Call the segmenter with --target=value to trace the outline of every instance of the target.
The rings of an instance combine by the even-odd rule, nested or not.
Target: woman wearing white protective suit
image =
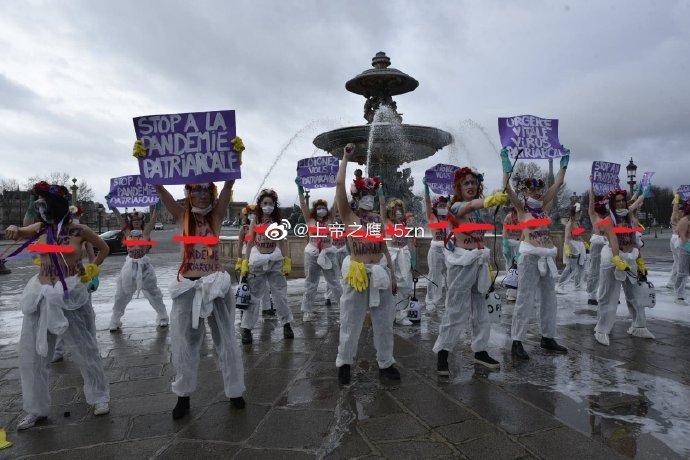
[[[19,342],[19,369],[21,378],[24,414],[16,425],[19,430],[30,428],[47,417],[50,405],[50,389],[49,366],[57,339],[62,338],[71,351],[84,379],[84,393],[87,403],[94,405],[94,415],[101,415],[109,412],[109,384],[106,378],[96,339],[95,316],[91,302],[91,293],[98,288],[99,266],[108,254],[108,247],[88,226],[72,223],[68,209],[69,203],[69,193],[66,187],[40,182],[33,186],[32,192],[37,198],[35,205],[39,221],[26,227],[9,226],[6,230],[6,237],[13,240],[24,239],[28,240],[10,256],[17,255],[32,243],[64,246],[71,248],[70,252],[45,252],[40,255],[40,271],[27,283],[20,301],[20,306],[24,315]],[[84,242],[90,242],[99,252],[93,263],[82,266],[82,247]]]
[[[238,235],[237,258],[235,266],[235,270],[240,272],[241,270],[243,260],[249,258],[249,254],[247,250],[248,242],[249,229],[256,219],[256,204],[249,204],[241,210],[241,223]],[[260,300],[262,312],[272,311],[271,308],[271,297],[270,288],[265,288],[263,296]]]
[[[604,228],[610,221],[610,217],[607,205],[602,195],[596,195],[593,186],[593,177],[590,175],[590,184],[588,214],[592,225],[592,233],[590,239],[590,251],[589,272],[587,278],[587,283],[588,305],[598,305],[597,295],[601,260],[601,253],[604,247],[609,243]]]
[[[333,214],[333,233],[331,231],[332,243],[336,250],[335,256],[336,256],[337,279],[341,281],[342,275],[341,268],[344,260],[348,255],[347,234],[345,226],[344,226],[335,202],[330,212]],[[333,292],[327,284],[326,297],[326,305],[330,306],[332,302],[339,302],[342,292],[342,288],[337,291],[338,297],[336,297],[336,292]]]
[[[671,275],[666,285],[666,289],[675,289],[676,280],[678,272],[678,263],[680,251],[681,250],[680,239],[677,229],[678,223],[683,216],[681,202],[681,198],[679,194],[675,192],[672,204],[672,211],[670,223],[672,230],[672,236],[670,240],[670,247],[673,258],[673,262]]]
[[[636,231],[633,227],[633,221],[626,201],[627,191],[618,189],[609,193],[607,198],[611,212],[611,224],[604,226],[609,244],[602,249],[598,292],[599,316],[594,335],[596,340],[603,345],[609,345],[609,335],[615,322],[621,286],[624,292],[627,306],[633,321],[628,333],[634,336],[644,338],[654,338],[653,334],[646,328],[646,317],[644,307],[640,305],[636,298],[638,276],[646,277],[647,271],[644,261],[639,255],[639,244],[635,235]]]
[[[377,191],[379,197],[380,211],[382,218],[382,229],[390,239],[387,243],[393,267],[393,275],[395,276],[397,289],[394,299],[394,303],[396,308],[395,323],[406,326],[413,325],[407,316],[409,299],[413,288],[413,271],[416,271],[416,242],[414,236],[407,236],[414,231],[407,226],[404,204],[400,199],[394,199],[387,204],[384,197],[382,184]]]
[[[260,302],[264,295],[266,289],[270,289],[279,320],[283,326],[283,335],[287,340],[295,337],[290,324],[293,320],[292,313],[287,303],[287,283],[286,276],[290,273],[292,265],[291,258],[287,255],[287,232],[283,228],[277,193],[271,189],[264,189],[259,192],[257,200],[256,219],[249,229],[250,238],[248,242],[247,251],[250,257],[242,261],[241,272],[243,276],[247,276],[251,295],[250,304],[243,317],[241,325],[242,329],[242,344],[252,343],[253,339],[251,331],[255,325],[259,314]]]
[[[425,302],[427,311],[431,313],[435,312],[439,306],[444,305],[443,294],[443,289],[446,284],[447,271],[443,251],[445,238],[448,230],[444,224],[447,224],[448,204],[448,198],[445,196],[436,196],[432,202],[426,176],[422,180],[425,192],[424,196],[426,211],[432,233],[432,237],[427,255],[428,275],[427,293]]]
[[[557,249],[554,244],[549,229],[550,221],[548,214],[556,198],[559,189],[563,183],[570,154],[561,157],[559,172],[553,185],[544,192],[544,180],[533,178],[516,180],[518,190],[525,197],[522,201],[514,191],[509,182],[512,166],[507,149],[502,149],[501,154],[504,176],[504,185],[513,205],[517,209],[519,223],[523,227],[519,251],[520,255],[518,263],[518,291],[513,313],[511,332],[513,342],[511,352],[514,358],[526,360],[530,358],[522,344],[526,337],[532,310],[539,299],[539,310],[541,339],[540,344],[541,348],[559,353],[567,353],[567,349],[556,342],[556,325],[557,303],[555,288],[555,279],[558,275],[555,260]]]
[[[333,243],[330,233],[330,227],[333,223],[333,219],[329,212],[326,200],[319,199],[314,201],[310,210],[307,205],[301,180],[299,176],[295,180],[298,188],[300,207],[306,224],[310,227],[316,229],[316,233],[310,234],[308,242],[304,250],[304,268],[305,272],[304,293],[302,298],[301,309],[303,316],[303,322],[309,322],[314,320],[314,304],[319,282],[321,275],[325,278],[328,288],[332,296],[339,301],[341,290],[339,277],[340,271],[336,254],[337,250]]]
[[[172,413],[173,419],[180,419],[190,412],[190,396],[196,388],[201,349],[205,336],[205,322],[208,322],[218,358],[218,363],[224,383],[224,393],[230,400],[231,408],[243,409],[246,405],[243,396],[245,389],[242,357],[235,336],[234,320],[235,314],[235,299],[230,276],[224,269],[220,261],[218,241],[222,221],[231,198],[234,180],[225,182],[219,195],[214,183],[185,185],[185,205],[180,205],[162,185],[155,186],[163,204],[181,226],[183,248],[183,259],[176,278],[170,285],[170,293],[173,300],[171,312],[171,340],[172,362],[177,373],[171,389],[179,397]],[[244,149],[241,139],[236,137],[232,141],[235,151],[241,154]]]
[[[145,214],[141,212],[132,212],[123,217],[117,209],[109,206],[119,221],[124,241],[128,242],[127,247],[128,255],[118,278],[112,314],[109,327],[110,332],[117,332],[122,326],[121,320],[127,306],[135,293],[142,292],[156,312],[156,324],[163,328],[168,326],[169,319],[163,299],[162,293],[158,286],[155,270],[148,255],[151,246],[147,243],[151,241],[150,237],[154,222],[157,221],[158,210],[160,206],[160,201],[153,210],[148,223],[145,222]],[[106,196],[107,201],[110,196]]]
[[[506,271],[508,274],[505,281],[506,289],[506,300],[513,302],[516,300],[517,291],[515,287],[517,284],[517,263],[519,259],[519,247],[522,234],[522,228],[519,223],[517,212],[515,207],[510,204],[506,207],[508,211],[503,221],[502,230],[502,251],[504,258]],[[510,279],[514,280],[512,285]]]
[[[677,231],[679,238],[678,261],[678,271],[674,288],[676,292],[676,296],[675,303],[682,305],[689,305],[685,298],[685,286],[690,270],[690,204],[686,204],[683,208],[682,215],[678,222]]]
[[[490,250],[482,245],[486,229],[480,210],[496,206],[501,206],[507,203],[507,195],[502,192],[483,198],[483,175],[472,168],[465,167],[456,169],[453,182],[454,198],[448,216],[452,229],[445,241],[444,255],[447,268],[447,279],[448,285],[445,312],[439,328],[439,334],[432,350],[437,354],[437,371],[439,375],[449,375],[448,356],[460,339],[468,320],[471,319],[472,333],[472,347],[475,362],[491,368],[499,368],[499,363],[488,355],[487,350],[491,328],[485,295],[489,292],[491,283]]]
[[[373,211],[376,191],[380,185],[378,177],[370,178],[357,177],[354,182],[354,197],[357,203],[357,209],[354,213],[348,203],[345,186],[347,164],[354,153],[355,148],[354,144],[349,144],[345,147],[336,180],[336,202],[345,226],[357,226],[360,230],[348,230],[348,239],[351,255],[345,258],[342,267],[343,280],[342,284],[343,292],[340,302],[340,328],[338,352],[336,362],[339,384],[346,385],[350,383],[351,372],[365,315],[369,308],[373,330],[373,336],[380,376],[394,380],[400,380],[400,373],[394,365],[393,350],[393,324],[395,312],[393,297],[396,292],[396,280],[391,276],[393,269],[390,255],[382,237],[368,236],[368,230],[377,227],[381,230],[381,217]]]
[[[576,290],[581,289],[584,276],[586,259],[586,243],[582,241],[581,235],[584,231],[579,222],[581,218],[581,205],[576,203],[569,209],[569,219],[565,229],[563,260],[565,267],[560,276],[556,289],[556,294],[567,294],[566,285],[573,278]]]

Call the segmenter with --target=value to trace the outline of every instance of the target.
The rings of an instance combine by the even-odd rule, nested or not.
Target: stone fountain
[[[417,215],[423,215],[420,198],[413,195],[411,190],[415,180],[411,177],[411,168],[398,169],[402,164],[422,159],[433,155],[439,150],[453,142],[453,138],[450,133],[436,128],[402,123],[402,115],[397,110],[397,104],[391,97],[414,91],[419,84],[417,80],[401,71],[390,67],[391,62],[384,52],[378,52],[372,60],[372,69],[367,69],[347,82],[345,86],[348,91],[365,96],[364,114],[367,124],[342,128],[326,132],[316,136],[313,142],[315,146],[341,159],[344,146],[349,143],[356,144],[356,154],[353,160],[367,167],[366,176],[380,176],[382,181],[387,198],[400,198],[405,202],[407,210]]]

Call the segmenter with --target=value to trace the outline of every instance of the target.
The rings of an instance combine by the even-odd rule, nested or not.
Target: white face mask
[[[528,196],[527,200],[527,204],[530,208],[535,209],[539,209],[543,208],[543,201],[534,199]]]
[[[323,217],[327,216],[328,212],[328,210],[324,208],[317,208],[316,213],[317,216],[319,217]]]
[[[616,209],[615,211],[618,216],[624,217],[628,215],[629,211],[629,209],[625,208],[621,209]]]
[[[396,210],[395,213],[395,217],[399,219],[403,217],[403,213],[399,210]]]
[[[437,208],[437,214],[440,216],[446,216],[448,211],[447,208]]]
[[[200,214],[203,216],[207,215],[213,209],[213,205],[210,205],[205,208],[192,207],[192,212],[196,214]]]
[[[263,205],[262,207],[262,211],[264,214],[271,215],[274,210],[274,206],[272,205]]]
[[[255,218],[255,214],[248,214],[248,220],[249,222],[253,222]]]
[[[359,209],[370,211],[373,209],[374,205],[374,200],[375,202],[374,196],[370,195],[364,195],[359,201],[359,206],[358,204]]]

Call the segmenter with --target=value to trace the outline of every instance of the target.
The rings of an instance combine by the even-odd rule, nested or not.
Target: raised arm
[[[544,195],[543,200],[545,209],[548,203],[549,205],[555,198],[560,188],[563,184],[566,171],[569,159],[569,156],[561,157],[560,165],[560,169],[555,179],[554,183],[547,191]]]
[[[158,204],[150,208],[150,217],[149,222],[145,225],[144,230],[144,238],[149,239],[154,225],[158,218]]]
[[[520,201],[518,195],[514,191],[510,183],[510,174],[504,171],[503,177],[503,181],[504,189],[514,207],[520,212],[524,212],[524,206]]]
[[[386,202],[383,190],[382,183],[377,191],[377,195],[379,199],[380,210],[380,214],[383,225],[386,226],[389,222],[386,210]]]
[[[595,218],[597,217],[595,209],[595,194],[593,186],[593,177],[591,174],[589,178],[590,180],[589,197],[588,210],[588,214],[591,222],[594,226]]]
[[[644,201],[644,194],[640,194],[630,206],[629,209],[630,213],[634,212],[639,209],[642,205]]]
[[[16,241],[20,239],[27,239],[31,237],[37,233],[41,228],[42,222],[37,222],[28,226],[20,227],[13,225],[8,226],[5,230],[5,235],[6,239],[14,240]]]
[[[310,216],[309,209],[307,205],[306,200],[304,196],[304,189],[302,183],[302,178],[298,176],[294,179],[297,186],[298,190],[299,201],[300,209],[302,213],[305,223],[310,224]]]
[[[107,244],[87,226],[81,224],[82,230],[82,237],[84,241],[93,245],[94,248],[98,249],[98,254],[95,258],[92,263],[99,265],[103,262],[109,253],[109,249]]]
[[[221,223],[225,215],[225,213],[228,208],[232,194],[232,189],[235,181],[231,180],[229,181],[225,181],[220,193],[217,201],[213,209],[213,215],[215,220],[219,223]]]
[[[422,181],[424,185],[424,200],[426,211],[426,218],[428,219],[431,214],[432,214],[433,210],[432,202],[431,202],[429,186],[428,185],[426,176],[424,176],[422,180]]]
[[[671,224],[676,226],[679,222],[680,218],[679,206],[680,202],[680,196],[677,192],[676,194],[675,192],[673,202],[673,206],[671,218]]]
[[[566,223],[565,232],[565,244],[569,244],[571,240],[572,234],[572,228],[573,224],[572,223],[572,219],[569,219],[567,225]]]
[[[336,203],[338,207],[339,213],[344,224],[348,225],[355,222],[355,216],[351,209],[347,199],[347,194],[345,186],[347,166],[349,159],[355,150],[355,145],[350,143],[344,149],[343,158],[340,163],[338,173],[336,179]]]
[[[160,185],[154,185],[155,188],[163,204],[173,217],[178,224],[182,221],[185,212],[184,207],[177,202],[167,190],[164,186]]]
[[[111,210],[117,219],[121,230],[126,228],[128,226],[127,225],[126,221],[117,208],[112,207],[108,204],[109,209]],[[106,200],[108,200],[110,196],[106,196]]]

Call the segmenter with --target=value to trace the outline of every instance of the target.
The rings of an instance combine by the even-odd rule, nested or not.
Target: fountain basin
[[[439,150],[453,142],[453,138],[451,134],[440,129],[424,126],[393,123],[376,123],[368,125],[364,125],[341,128],[320,134],[313,141],[314,145],[336,157],[341,159],[344,147],[349,143],[356,144],[356,152],[352,160],[365,165],[367,161],[368,142],[371,129],[375,130],[371,151],[372,157],[370,162],[375,163],[389,162],[397,164],[419,160],[433,155]]]

